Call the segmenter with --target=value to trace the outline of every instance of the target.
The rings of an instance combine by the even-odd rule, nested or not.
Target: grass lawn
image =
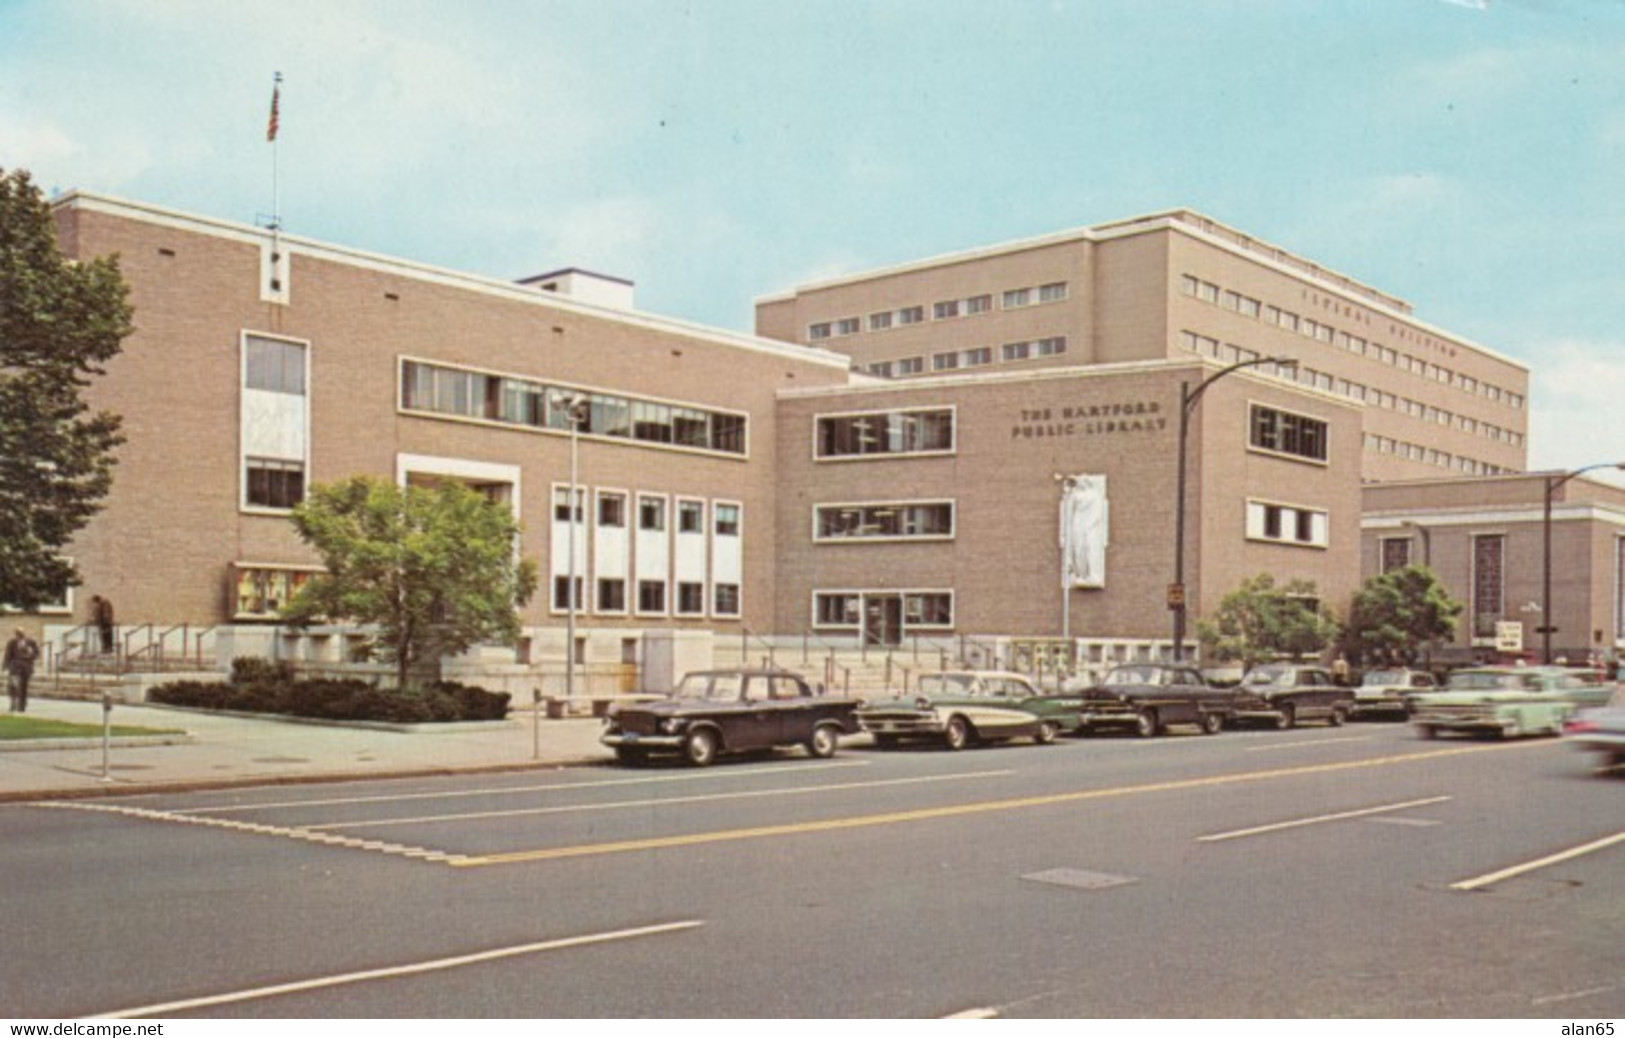
[[[81,724],[9,714],[0,716],[0,742],[35,739],[82,738],[100,738],[103,730],[100,725]],[[142,727],[113,725],[112,736],[147,736],[183,734],[179,729],[155,729]]]

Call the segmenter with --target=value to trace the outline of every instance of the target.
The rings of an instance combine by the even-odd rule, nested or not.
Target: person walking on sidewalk
[[[100,595],[93,595],[91,599],[91,607],[92,621],[99,631],[102,655],[112,654],[115,650],[115,623],[112,602]]]
[[[11,712],[26,713],[29,683],[40,651],[38,644],[28,637],[23,629],[17,628],[13,637],[6,645],[3,660],[3,666],[6,673]]]

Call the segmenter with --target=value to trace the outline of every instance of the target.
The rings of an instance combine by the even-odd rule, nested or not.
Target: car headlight
[[[686,724],[686,720],[679,718],[667,718],[660,723],[660,730],[665,734],[675,734],[684,728]]]
[[[920,696],[915,699],[914,704],[917,709],[923,710],[927,710],[931,709],[932,704],[928,697]]]

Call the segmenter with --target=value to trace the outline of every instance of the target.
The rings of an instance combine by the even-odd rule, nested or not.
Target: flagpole
[[[271,287],[274,292],[280,288],[278,273],[281,258],[280,247],[280,211],[278,155],[280,88],[284,76],[278,70],[274,75],[273,94],[267,130],[267,140],[272,146],[272,206],[270,228],[272,234]]]

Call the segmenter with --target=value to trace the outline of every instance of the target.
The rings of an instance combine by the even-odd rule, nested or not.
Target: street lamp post
[[[1552,535],[1553,499],[1556,490],[1569,481],[1587,472],[1607,468],[1625,469],[1625,462],[1615,463],[1598,463],[1562,474],[1547,474],[1544,479],[1543,524],[1543,573],[1541,607],[1542,660],[1547,666],[1553,662],[1552,647],[1552,635],[1555,629],[1552,605]]]
[[[567,612],[566,679],[565,699],[567,703],[573,702],[575,692],[576,646],[576,616],[578,605],[577,580],[577,554],[576,549],[579,502],[578,447],[580,427],[587,403],[586,398],[578,393],[555,393],[550,398],[551,406],[562,409],[570,422],[570,470],[568,496],[569,517],[566,584]]]
[[[1268,364],[1294,371],[1299,363],[1294,359],[1282,357],[1264,357],[1234,363],[1209,376],[1192,389],[1188,381],[1181,382],[1181,402],[1179,422],[1177,464],[1175,559],[1174,583],[1169,590],[1169,606],[1173,614],[1173,653],[1175,662],[1183,660],[1187,613],[1184,570],[1185,562],[1185,512],[1187,481],[1187,447],[1190,416],[1201,396],[1214,382],[1243,368]]]

